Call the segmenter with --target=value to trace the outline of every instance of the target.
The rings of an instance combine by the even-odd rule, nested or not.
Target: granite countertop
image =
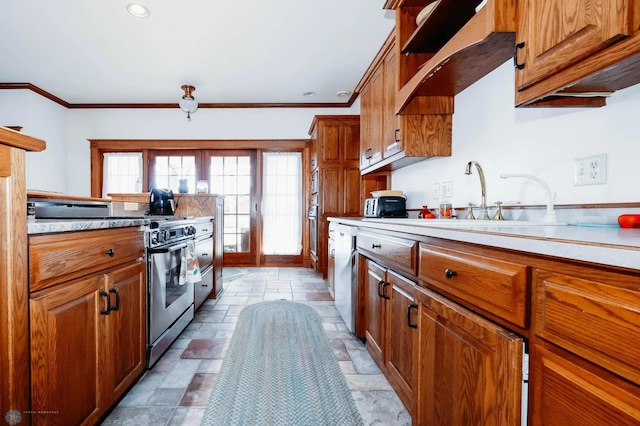
[[[119,218],[115,217],[111,218],[98,219],[94,218],[90,219],[38,219],[27,222],[27,231],[28,235],[79,231],[130,227],[147,225],[150,223],[150,219],[144,217],[136,218]]]
[[[401,220],[382,220],[359,218],[347,218],[333,217],[328,220],[363,228],[394,231],[412,234],[515,250],[528,253],[545,255],[599,264],[640,270],[640,228],[609,228],[585,227],[572,225],[562,226],[548,225],[520,226],[463,226],[447,227],[441,224],[429,226],[429,219],[423,219],[425,225],[403,224]]]

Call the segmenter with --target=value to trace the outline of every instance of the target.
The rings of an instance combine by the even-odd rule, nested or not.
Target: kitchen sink
[[[478,220],[456,219],[420,219],[398,218],[365,218],[364,221],[411,226],[436,227],[450,228],[451,227],[458,228],[463,227],[474,228],[481,227],[485,228],[490,227],[517,227],[540,226],[567,226],[569,223],[557,222],[552,223],[532,221],[502,220]]]

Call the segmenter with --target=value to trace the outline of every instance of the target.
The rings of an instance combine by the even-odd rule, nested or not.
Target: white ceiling
[[[0,83],[30,83],[70,104],[133,103],[176,103],[182,95],[181,84],[190,84],[196,87],[194,96],[199,103],[345,103],[348,99],[336,97],[337,92],[354,89],[394,25],[394,13],[383,10],[384,0],[141,0],[150,10],[150,17],[142,19],[127,14],[126,6],[131,0],[3,0],[0,6]],[[305,91],[317,92],[315,97],[302,97]]]

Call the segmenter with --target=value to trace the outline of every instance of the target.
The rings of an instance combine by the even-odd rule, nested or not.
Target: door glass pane
[[[220,157],[211,157],[211,166],[209,180],[211,184],[211,192],[224,195],[224,251],[230,253],[238,253],[249,252],[250,233],[251,193],[251,162],[249,156],[222,156]]]

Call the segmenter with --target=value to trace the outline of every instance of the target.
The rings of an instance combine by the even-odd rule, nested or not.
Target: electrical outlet
[[[452,181],[442,182],[442,197],[444,198],[448,198],[452,197]]]
[[[605,184],[606,182],[606,154],[601,154],[592,156],[580,158],[574,160],[574,186]]]
[[[440,197],[440,183],[434,183],[432,189],[432,197],[435,199],[439,199]]]

